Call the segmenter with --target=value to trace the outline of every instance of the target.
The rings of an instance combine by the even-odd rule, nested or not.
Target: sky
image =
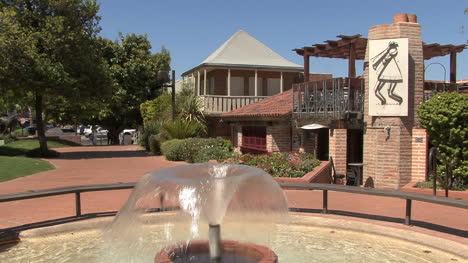
[[[351,35],[360,34],[367,38],[369,26],[392,23],[394,14],[403,13],[416,14],[421,25],[423,41],[427,43],[452,44],[468,44],[468,14],[464,15],[464,9],[468,7],[468,0],[356,0],[352,1],[342,0],[319,1],[313,0],[238,0],[234,1],[218,0],[201,0],[193,1],[171,0],[97,0],[101,3],[100,13],[102,30],[100,34],[104,37],[115,40],[120,32],[124,34],[132,33],[146,34],[151,42],[153,53],[159,52],[163,46],[171,52],[171,68],[175,70],[177,76],[199,64],[235,33],[239,30],[243,30],[287,59],[302,66],[303,58],[291,50],[320,43],[326,40],[337,40],[337,35]],[[336,77],[347,77],[347,60],[311,57],[310,71],[318,73],[331,73]],[[449,55],[425,61],[426,80],[448,80],[450,67]],[[457,55],[457,79],[468,79],[468,49]],[[362,75],[362,62],[357,62],[357,75]]]

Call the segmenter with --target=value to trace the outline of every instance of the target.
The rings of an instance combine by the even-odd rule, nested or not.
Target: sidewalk
[[[318,215],[326,217],[338,217],[350,220],[364,221],[422,232],[447,238],[467,244],[468,230],[468,210],[414,201],[412,218],[414,226],[409,227],[402,224],[405,213],[405,201],[401,199],[336,192],[329,192],[329,206],[330,214],[320,215],[322,203],[322,191],[285,190],[291,208],[292,207],[313,212],[312,215]],[[146,172],[156,169],[180,165],[184,162],[170,162],[159,156],[148,156],[138,145],[123,146],[74,147],[55,149],[62,153],[62,157],[58,159],[48,159],[57,169],[0,183],[0,194],[23,192],[76,185],[99,184],[105,184],[123,182],[135,182]],[[44,220],[73,216],[75,212],[74,195],[67,195],[0,203],[0,229]],[[83,193],[81,198],[83,214],[90,213],[119,210],[128,197],[130,190],[118,190],[114,191]]]

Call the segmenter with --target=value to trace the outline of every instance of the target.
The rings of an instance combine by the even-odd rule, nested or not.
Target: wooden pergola
[[[310,57],[318,57],[337,58],[348,59],[348,78],[356,78],[356,73],[355,60],[364,60],[367,47],[368,39],[363,37],[359,34],[350,36],[342,35],[338,35],[339,40],[327,40],[323,42],[326,44],[314,44],[314,45],[293,50],[299,55],[303,56],[304,60],[304,79],[309,80],[310,65],[309,60]],[[465,44],[459,45],[441,45],[437,43],[431,44],[423,43],[423,56],[425,60],[440,56],[445,56],[450,54],[450,83],[456,83],[456,54],[462,52],[465,48]]]

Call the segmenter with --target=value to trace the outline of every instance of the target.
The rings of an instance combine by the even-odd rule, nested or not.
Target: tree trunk
[[[48,149],[47,144],[46,136],[45,135],[44,122],[42,117],[43,107],[43,98],[41,94],[36,93],[35,99],[36,117],[37,133],[39,141],[41,154],[42,153],[46,153]]]
[[[112,145],[119,145],[120,143],[119,139],[119,135],[123,130],[123,128],[119,128],[113,127],[109,129],[109,131],[108,136],[110,136]]]

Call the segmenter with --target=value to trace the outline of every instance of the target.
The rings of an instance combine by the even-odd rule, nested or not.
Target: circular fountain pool
[[[0,248],[0,263],[48,262],[69,263],[152,263],[157,255],[177,251],[179,262],[193,262],[193,249],[199,244],[208,244],[209,249],[203,248],[202,262],[208,258],[211,263],[227,257],[233,262],[252,262],[244,257],[253,255],[237,249],[232,253],[225,249],[226,242],[237,242],[244,248],[263,247],[282,263],[337,262],[446,262],[466,260],[466,246],[416,233],[362,223],[301,214],[288,214],[287,201],[283,191],[270,175],[259,169],[240,165],[208,164],[195,164],[157,170],[145,175],[140,179],[125,205],[114,219],[97,219],[23,232],[20,244],[10,248]]]
[[[277,236],[267,241],[269,246],[278,256],[280,263],[342,262],[466,262],[467,247],[458,243],[409,231],[360,222],[326,218],[321,216],[295,214],[290,216],[290,223],[277,225]],[[178,227],[170,222],[176,214],[165,212],[151,215],[155,217],[163,217],[168,223],[147,225],[143,227],[145,233],[138,242],[152,245],[144,247],[135,246],[135,250],[130,247],[125,253],[118,253],[107,246],[103,234],[104,226],[110,223],[111,218],[90,220],[82,222],[41,229],[27,231],[23,233],[22,241],[17,245],[6,250],[0,252],[0,263],[23,263],[28,262],[41,263],[45,262],[70,263],[86,262],[91,263],[106,263],[110,262],[133,263],[146,263],[153,262],[155,255],[166,243],[168,228]],[[245,233],[235,231],[239,226],[234,224],[225,226],[225,237],[241,240],[246,238]],[[249,233],[250,238],[266,230],[259,225],[258,232]],[[450,249],[450,253],[440,248]],[[113,257],[118,254],[119,258]]]

